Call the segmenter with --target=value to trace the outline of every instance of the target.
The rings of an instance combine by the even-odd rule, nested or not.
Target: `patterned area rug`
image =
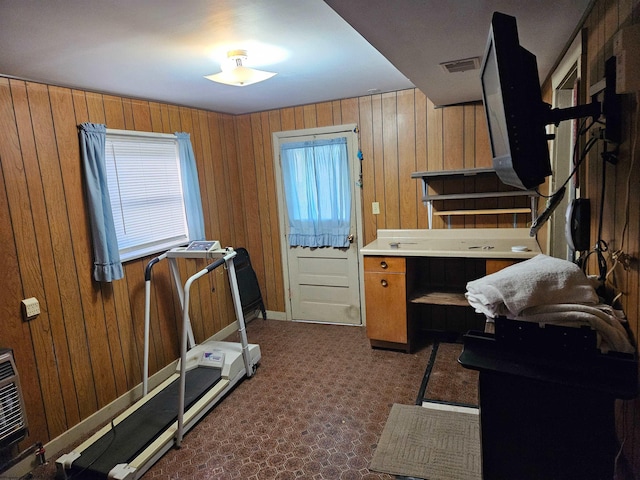
[[[394,404],[371,462],[370,469],[394,475],[433,480],[481,480],[481,460],[479,426],[479,418],[477,414],[427,408],[420,406]]]

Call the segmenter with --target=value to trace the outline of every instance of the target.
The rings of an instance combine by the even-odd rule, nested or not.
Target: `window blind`
[[[106,165],[109,191],[121,260],[129,260],[187,243],[189,238],[182,187],[177,142],[174,135],[123,133],[110,133],[108,129],[106,140]]]

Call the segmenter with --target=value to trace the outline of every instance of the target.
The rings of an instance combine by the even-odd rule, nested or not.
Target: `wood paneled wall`
[[[486,166],[490,163],[485,129],[480,104],[437,109],[416,89],[238,116],[4,78],[0,78],[0,174],[5,194],[0,197],[0,254],[4,264],[0,303],[4,325],[0,344],[14,349],[25,392],[31,436],[24,442],[48,442],[141,382],[144,306],[144,269],[150,257],[125,263],[125,279],[103,285],[92,281],[91,240],[84,197],[77,128],[81,122],[105,123],[110,128],[170,133],[181,130],[190,133],[199,170],[207,237],[219,239],[223,245],[245,246],[251,252],[268,310],[285,311],[285,300],[272,147],[272,132],[351,123],[358,124],[363,158],[363,204],[379,201],[382,214],[373,216],[370,207],[364,209],[364,244],[374,239],[378,228],[427,228],[426,208],[421,204],[421,185],[409,176],[415,171]],[[165,262],[154,267],[150,368],[153,374],[178,356],[177,324],[180,314]],[[222,269],[194,289],[191,316],[197,341],[208,337],[230,324],[234,315]],[[40,300],[42,315],[27,323],[21,320],[20,299],[33,296]],[[478,222],[483,226],[499,226],[503,219],[493,216]],[[202,267],[199,263],[181,262],[185,275]],[[473,226],[474,219],[456,219],[456,226]],[[455,188],[474,189],[473,183],[466,181]]]
[[[109,128],[162,132],[189,131],[200,171],[207,235],[230,245],[245,239],[243,217],[233,211],[239,202],[239,185],[237,179],[235,124],[232,116],[15,80],[0,78],[0,206],[0,256],[3,266],[0,302],[2,325],[0,345],[14,349],[25,397],[31,435],[24,443],[48,442],[141,382],[144,308],[144,271],[148,258],[125,263],[125,278],[107,285],[92,281],[92,247],[84,197],[77,125],[83,122],[105,123]],[[150,368],[152,374],[178,357],[177,321],[181,316],[170,281],[167,261],[154,268]],[[229,324],[234,317],[225,273],[220,268],[194,288],[191,315],[197,340],[205,339]],[[34,296],[40,301],[42,313],[30,322],[21,321],[20,299]],[[185,271],[195,274],[197,261],[182,265]]]
[[[421,203],[421,182],[410,178],[411,172],[490,166],[487,134],[481,104],[436,108],[418,89],[394,92],[236,116],[4,78],[0,78],[0,200],[0,253],[3,264],[0,304],[3,324],[0,345],[13,348],[22,378],[31,430],[25,444],[52,439],[141,382],[144,269],[148,258],[126,263],[124,280],[98,285],[91,279],[91,242],[83,191],[76,124],[83,122],[105,123],[109,128],[190,133],[199,170],[207,237],[220,239],[223,244],[249,249],[269,311],[284,311],[284,293],[272,144],[272,132],[353,123],[358,125],[362,153],[363,245],[374,239],[378,228],[427,228],[427,210]],[[636,337],[640,328],[638,266],[640,226],[640,190],[631,188],[629,226],[624,230],[624,206],[627,177],[635,187],[639,181],[638,167],[630,172],[630,139],[637,123],[634,100],[628,95],[625,101],[624,139],[618,166],[608,168],[603,237],[613,249],[622,247],[636,259],[629,271],[615,270],[630,323]],[[587,22],[590,84],[602,77],[604,60],[611,52],[611,36],[622,25],[638,22],[638,0],[597,0]],[[152,373],[174,360],[178,354],[176,318],[180,315],[166,265],[154,267],[153,327],[151,358]],[[198,341],[228,326],[233,317],[224,271],[218,271],[195,289],[192,316]],[[626,436],[625,451],[635,472],[640,472],[640,409],[637,401],[620,405],[620,432]],[[513,216],[454,217],[452,227],[512,227]],[[598,156],[593,155],[585,171],[585,194],[598,203],[601,176]],[[440,193],[500,188],[497,181],[487,186],[471,178],[434,186]],[[20,299],[36,296],[42,305],[42,315],[28,323],[21,320]],[[467,200],[446,208],[514,206],[489,199],[470,204]],[[379,201],[382,213],[373,216],[370,203]],[[195,272],[198,264],[182,263],[186,272]],[[444,228],[443,220],[436,218],[435,228]],[[517,219],[519,226],[526,226],[527,217]]]
[[[592,201],[591,235],[592,243],[598,239],[598,221],[601,208],[603,213],[602,233],[601,237],[608,245],[610,252],[604,254],[610,268],[615,264],[610,253],[620,249],[632,257],[631,268],[627,270],[618,265],[608,279],[623,294],[621,299],[631,328],[637,341],[640,330],[640,311],[638,305],[640,298],[640,287],[638,274],[640,251],[640,177],[637,161],[632,169],[632,155],[639,156],[640,151],[631,152],[635,141],[639,133],[637,129],[640,119],[636,110],[640,98],[636,95],[623,95],[623,105],[622,140],[616,165],[606,165],[603,173],[602,145],[588,157],[588,164],[584,170],[583,195]],[[640,22],[640,0],[596,0],[584,24],[587,36],[587,87],[603,79],[605,61],[613,55],[613,37],[619,29]],[[640,400],[618,402],[619,438],[625,438],[624,452],[635,478],[640,478]],[[593,262],[589,273],[598,275]],[[604,203],[600,200],[604,184]],[[639,55],[638,51],[631,50],[630,55]],[[629,202],[627,206],[627,192],[630,186]]]
[[[421,201],[422,193],[420,181],[411,178],[412,172],[487,167],[492,166],[482,104],[437,108],[418,90],[408,90],[237,116],[238,138],[242,145],[239,152],[239,162],[243,167],[242,182],[246,182],[247,188],[243,189],[246,209],[253,204],[268,205],[272,213],[268,219],[263,216],[258,227],[247,225],[248,242],[252,247],[262,244],[262,234],[271,235],[277,227],[276,196],[273,173],[273,160],[271,136],[274,132],[355,123],[359,128],[359,139],[362,155],[363,245],[376,238],[377,229],[424,228],[428,226],[427,211]],[[479,189],[496,190],[504,188],[497,179],[469,179],[438,182],[434,186],[439,193],[468,192]],[[494,215],[470,216],[452,218],[451,227],[513,227],[513,215]],[[524,206],[529,206],[525,198],[515,199],[495,199],[449,202],[446,208],[484,208],[509,207],[524,200]],[[266,258],[279,243],[269,242],[262,253]],[[380,215],[372,215],[371,202],[380,202]],[[434,228],[445,228],[444,220],[435,217]],[[526,226],[527,215],[517,217],[518,226]],[[258,173],[254,179],[252,169]],[[436,202],[436,209],[443,206]]]

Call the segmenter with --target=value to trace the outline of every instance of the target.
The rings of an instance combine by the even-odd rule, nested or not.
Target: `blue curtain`
[[[105,163],[105,151],[106,125],[83,123],[79,127],[82,160],[84,165],[84,172],[88,206],[93,241],[94,259],[94,267],[93,276],[96,281],[107,282],[120,279],[124,276],[120,259],[107,182]]]
[[[348,237],[350,230],[351,195],[347,149],[347,139],[343,137],[335,139],[285,143],[281,147],[281,157],[286,201],[289,220],[289,246],[321,247],[326,246],[343,248],[349,246]]]
[[[186,214],[190,240],[205,240],[204,220],[201,197],[198,180],[198,176],[195,158],[190,139],[190,133],[175,133],[178,143],[182,177],[182,183]]]

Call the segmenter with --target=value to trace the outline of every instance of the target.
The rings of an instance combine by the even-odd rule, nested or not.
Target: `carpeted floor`
[[[243,382],[186,435],[181,449],[170,450],[145,475],[142,479],[316,479],[394,479],[391,475],[372,471],[368,468],[393,404],[414,405],[431,351],[430,343],[411,354],[373,349],[369,345],[364,328],[287,322],[271,320],[254,320],[247,327],[249,342],[261,344],[262,361],[254,377]],[[54,452],[48,452],[50,464],[35,471],[33,479],[50,480],[54,478]]]

